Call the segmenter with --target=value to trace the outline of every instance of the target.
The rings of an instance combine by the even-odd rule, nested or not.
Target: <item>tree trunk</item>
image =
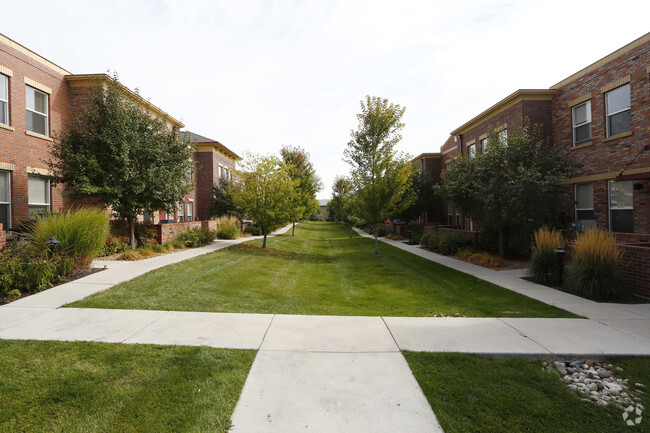
[[[378,223],[377,225],[376,223],[374,232],[375,246],[375,254],[377,254],[379,253],[378,248],[378,233],[377,235],[378,229]]]
[[[265,230],[263,233],[263,244],[262,248],[265,249],[266,249],[267,245],[267,234]]]
[[[292,236],[295,236],[295,222],[293,222],[292,229]]]
[[[136,249],[137,245],[136,246],[135,229],[135,219],[128,219],[129,226],[130,232],[130,237],[131,249]]]
[[[499,227],[498,233],[499,239],[499,255],[502,259],[504,256],[504,238],[503,227]]]

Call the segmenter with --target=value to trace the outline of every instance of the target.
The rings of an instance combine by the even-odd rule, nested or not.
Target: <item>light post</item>
[[[558,268],[559,284],[561,288],[563,284],[563,258],[566,253],[566,250],[561,246],[553,250],[556,255],[558,259]]]

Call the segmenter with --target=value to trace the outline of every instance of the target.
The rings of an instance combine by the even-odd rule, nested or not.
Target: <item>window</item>
[[[468,156],[471,158],[475,157],[476,153],[476,145],[474,144],[467,146],[468,154]]]
[[[480,145],[481,149],[479,150],[484,153],[488,145],[488,139],[486,138],[484,138],[480,140]]]
[[[614,232],[633,233],[633,182],[629,181],[609,181],[610,210],[610,230]]]
[[[47,94],[29,86],[26,86],[26,103],[27,109],[26,113],[27,129],[28,131],[42,135],[48,136],[49,127],[48,124],[48,96]]]
[[[584,143],[591,140],[591,101],[587,101],[572,108],[573,126],[573,140],[574,146]]]
[[[187,204],[187,210],[186,214],[187,218],[187,221],[193,221],[193,203],[189,202]]]
[[[605,94],[606,114],[607,119],[606,123],[607,137],[613,136],[631,131],[631,116],[630,109],[631,105],[630,90],[630,85],[626,84],[611,91]]]
[[[178,219],[180,222],[184,222],[185,220],[185,215],[184,211],[185,207],[185,204],[181,202],[178,207]]]
[[[575,184],[576,217],[576,221],[587,220],[595,220],[594,213],[593,190],[593,183]]]
[[[11,203],[10,188],[10,172],[6,171],[0,171],[0,224],[4,224],[3,225],[5,232],[10,226],[11,217],[10,208]]]
[[[9,89],[8,85],[9,81],[7,76],[0,74],[0,124],[9,125],[8,101]]]
[[[223,168],[220,164],[219,169],[219,177],[220,179],[223,178],[224,174],[223,173]]]
[[[28,209],[30,217],[37,213],[46,213],[50,211],[50,181],[41,177],[29,175],[28,178]]]
[[[507,129],[502,129],[501,131],[497,132],[497,139],[498,139],[500,143],[508,145],[507,144]]]
[[[448,225],[452,226],[453,224],[454,226],[454,218],[453,205],[450,203],[448,203]]]

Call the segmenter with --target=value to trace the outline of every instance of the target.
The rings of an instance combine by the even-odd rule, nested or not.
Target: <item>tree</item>
[[[361,100],[361,112],[357,116],[359,123],[356,131],[351,131],[352,138],[344,152],[344,161],[351,165],[351,177],[358,215],[369,224],[374,225],[381,223],[392,214],[398,214],[412,202],[412,194],[408,193],[409,180],[413,174],[409,160],[405,155],[396,151],[395,147],[402,138],[401,131],[405,125],[400,121],[405,109],[382,98],[367,96],[365,102]],[[378,254],[377,230],[375,230],[375,253]]]
[[[488,131],[488,147],[482,153],[472,157],[461,155],[455,159],[450,169],[443,171],[440,185],[435,189],[446,200],[453,203],[466,217],[470,217],[479,224],[481,230],[493,230],[498,232],[499,244],[499,255],[504,256],[504,236],[508,227],[525,223],[529,219],[539,219],[552,212],[551,203],[555,203],[575,165],[563,155],[557,147],[551,145],[545,137],[541,126],[526,124],[521,133],[509,132],[507,139],[500,138],[496,131]]]
[[[233,216],[241,220],[243,220],[245,216],[240,208],[235,205],[232,194],[232,182],[225,178],[221,178],[218,185],[214,185],[212,190],[210,215],[213,217],[229,216]]]
[[[282,162],[286,167],[292,179],[298,184],[292,196],[292,203],[290,207],[291,213],[291,220],[293,224],[292,235],[295,235],[295,222],[306,219],[313,214],[318,212],[318,203],[315,197],[316,193],[322,189],[322,184],[313,167],[313,165],[309,159],[309,155],[303,148],[295,147],[283,146],[280,151]]]
[[[353,196],[351,180],[343,176],[335,177],[332,189],[332,198],[328,204],[328,212],[330,216],[337,220],[342,222],[348,226],[350,230],[350,238],[352,234],[352,220],[353,210],[352,206]]]
[[[110,208],[116,216],[129,222],[132,249],[136,246],[134,227],[137,217],[146,211],[163,210],[171,212],[194,186],[187,179],[187,174],[192,168],[192,146],[179,138],[177,132],[167,127],[165,120],[149,114],[128,96],[115,76],[98,82],[89,89],[83,110],[74,116],[64,130],[54,138],[51,154],[54,158],[48,162],[53,174],[50,178],[56,183],[65,183],[65,195],[75,199],[94,198]]]
[[[434,188],[436,183],[429,172],[426,168],[419,171],[415,172],[410,181],[410,186],[407,194],[412,191],[413,197],[411,204],[400,213],[399,217],[404,220],[407,224],[419,217],[426,211],[440,205],[440,197],[436,194]]]
[[[291,220],[292,213],[290,207],[294,190],[297,186],[297,182],[291,177],[287,165],[283,164],[276,156],[270,156],[264,157],[259,155],[249,154],[239,170],[234,170],[240,180],[233,185],[232,192],[234,204],[238,207],[262,229],[263,237],[263,249],[267,244],[267,235],[274,228]]]

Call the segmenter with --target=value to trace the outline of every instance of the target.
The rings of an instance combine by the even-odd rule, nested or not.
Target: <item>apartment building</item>
[[[521,130],[526,121],[542,125],[552,143],[562,149],[567,156],[581,165],[568,182],[563,200],[570,213],[562,216],[567,226],[576,222],[579,227],[603,227],[617,234],[619,238],[631,241],[650,240],[650,105],[650,32],[547,89],[520,89],[452,131],[450,137],[441,148],[443,170],[449,167],[454,157],[461,154],[470,156],[485,149],[488,129],[494,130],[505,139],[510,131]],[[463,229],[472,229],[472,223],[457,213],[449,203],[448,208],[448,224],[458,226]]]
[[[210,216],[210,211],[213,186],[219,185],[220,179],[232,180],[236,161],[241,159],[238,155],[224,145],[217,141],[189,131],[180,131],[182,138],[194,144],[196,148],[193,157],[197,164],[197,170],[195,174],[196,189],[192,193],[183,203],[179,204],[179,221],[192,221],[192,214],[199,220],[208,220]]]
[[[0,33],[0,222],[5,230],[18,227],[34,213],[39,211],[58,212],[73,203],[62,195],[63,186],[51,186],[46,177],[49,173],[47,163],[50,158],[50,146],[56,133],[61,131],[74,113],[83,109],[86,92],[98,82],[113,80],[107,74],[73,74]],[[180,130],[184,125],[128,88],[121,86],[124,94],[152,115],[165,119],[169,128]],[[158,211],[147,217],[156,223],[162,217]],[[194,200],[194,192],[188,197],[188,201]]]

